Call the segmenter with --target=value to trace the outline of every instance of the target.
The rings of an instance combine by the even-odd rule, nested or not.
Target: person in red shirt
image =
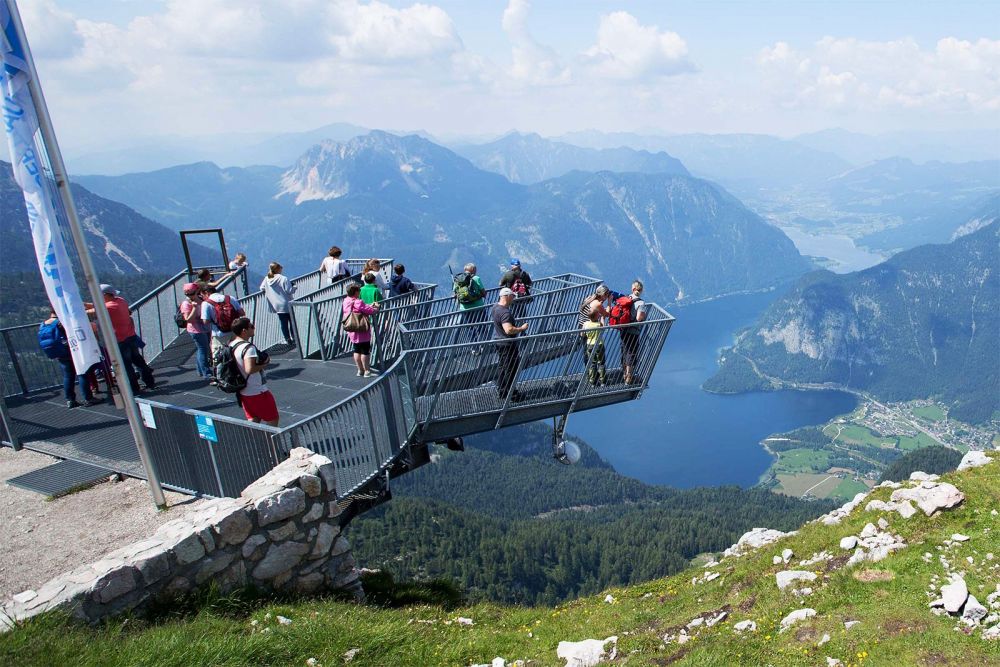
[[[147,363],[141,354],[140,339],[136,332],[127,301],[119,296],[119,292],[107,283],[100,286],[122,356],[125,366],[125,370],[134,393],[140,393],[138,381],[137,368],[147,389],[155,389],[156,383],[153,370]],[[88,308],[88,314],[94,314],[93,308]]]

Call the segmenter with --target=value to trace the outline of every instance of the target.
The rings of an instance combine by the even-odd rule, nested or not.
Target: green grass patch
[[[865,445],[879,447],[892,447],[896,445],[895,438],[886,438],[878,436],[866,427],[861,426],[854,424],[850,424],[843,427],[838,441],[842,441],[846,444],[852,444]],[[834,429],[833,434],[837,433]]]
[[[817,498],[826,498],[838,486],[840,479],[833,475],[825,473],[804,473],[782,474],[778,473],[777,477],[780,486],[774,490],[789,496],[800,497],[807,493]]]
[[[898,447],[903,451],[911,451],[925,447],[939,445],[937,441],[922,432],[918,432],[917,436],[899,436],[898,441]]]
[[[946,416],[944,409],[936,405],[924,406],[916,407],[912,409],[913,414],[922,418],[935,422],[944,420]]]
[[[359,648],[350,667],[465,665],[490,662],[495,656],[525,660],[537,667],[563,665],[555,654],[559,641],[618,636],[618,661],[631,667],[664,666],[769,665],[784,667],[824,665],[827,655],[853,665],[1000,665],[1000,642],[983,642],[978,629],[970,635],[955,631],[956,619],[931,615],[926,591],[933,575],[944,575],[936,558],[924,563],[922,553],[933,552],[957,531],[971,539],[953,548],[955,559],[996,550],[996,521],[988,509],[1000,507],[999,462],[942,477],[967,495],[963,505],[932,517],[887,515],[892,531],[903,536],[909,546],[878,563],[851,568],[815,564],[814,593],[803,601],[777,590],[774,574],[788,565],[772,565],[772,556],[787,547],[800,559],[824,550],[840,555],[837,543],[883,515],[858,508],[839,525],[805,524],[798,533],[739,558],[730,558],[711,568],[722,576],[694,586],[690,579],[707,571],[701,567],[629,588],[616,588],[555,607],[519,607],[490,604],[452,607],[455,602],[448,585],[413,586],[382,580],[376,601],[360,605],[332,599],[211,603],[173,618],[119,620],[92,628],[52,614],[0,636],[0,664],[27,667],[67,664],[84,666],[303,665],[312,657],[325,667],[344,664],[344,652]],[[969,588],[979,596],[994,588],[1000,578],[985,559],[975,558],[975,564],[962,565]],[[662,641],[695,618],[723,609],[729,612],[724,622],[692,632],[694,639],[682,645]],[[818,614],[786,632],[778,632],[781,618],[800,607],[812,607]],[[740,636],[733,631],[734,623],[753,619],[759,631]],[[888,500],[891,489],[874,489],[870,499]],[[880,575],[861,579],[854,576],[866,568]],[[276,615],[292,619],[291,625],[278,625]],[[849,631],[843,627],[847,619],[861,622]],[[456,623],[458,617],[471,618],[472,626]],[[825,633],[831,637],[822,647],[817,645]]]
[[[796,448],[780,452],[778,460],[774,465],[775,469],[779,471],[796,472],[820,472],[829,468],[829,453],[823,450]]]
[[[840,482],[828,497],[846,500],[851,500],[859,493],[867,491],[869,487],[865,484],[852,478],[846,478],[840,481]]]

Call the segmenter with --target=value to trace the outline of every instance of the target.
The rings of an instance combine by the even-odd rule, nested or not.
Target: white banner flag
[[[40,146],[39,126],[28,85],[30,71],[25,61],[24,52],[13,26],[7,5],[4,1],[0,6],[0,18],[4,35],[3,54],[3,88],[4,100],[3,117],[15,179],[22,188],[38,264],[49,300],[66,332],[76,371],[81,374],[100,361],[100,350],[83,305],[59,227],[51,188],[54,184],[46,180],[36,147],[36,135]]]

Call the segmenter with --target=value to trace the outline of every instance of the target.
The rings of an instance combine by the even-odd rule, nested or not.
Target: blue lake
[[[772,434],[822,422],[855,409],[856,397],[839,391],[797,391],[759,392],[736,395],[714,395],[701,390],[700,385],[716,371],[718,350],[732,344],[734,332],[751,324],[776,296],[775,293],[735,296],[670,310],[676,318],[649,387],[639,401],[572,415],[567,430],[587,441],[621,473],[646,482],[684,488],[696,486],[734,484],[745,487],[754,485],[772,460],[758,442]]]

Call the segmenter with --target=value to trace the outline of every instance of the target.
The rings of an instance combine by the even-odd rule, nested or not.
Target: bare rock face
[[[564,667],[594,667],[605,660],[613,660],[617,652],[617,636],[612,636],[603,640],[591,639],[576,642],[562,641],[557,646],[557,657],[567,660]],[[611,645],[609,650],[607,644]]]
[[[795,534],[794,532],[786,533],[777,530],[764,528],[755,528],[741,536],[737,543],[724,551],[724,556],[739,556],[781,539],[783,537]]]
[[[812,581],[816,580],[817,576],[814,572],[790,570],[791,571],[781,571],[776,574],[776,582],[779,589],[783,590],[793,583],[800,581]]]
[[[951,484],[926,481],[919,486],[908,488],[902,488],[892,491],[891,500],[895,502],[912,501],[929,517],[938,511],[952,508],[962,503],[965,498],[964,494]]]
[[[991,459],[985,452],[979,451],[968,451],[963,457],[957,468],[958,471],[986,465],[990,463]]]

